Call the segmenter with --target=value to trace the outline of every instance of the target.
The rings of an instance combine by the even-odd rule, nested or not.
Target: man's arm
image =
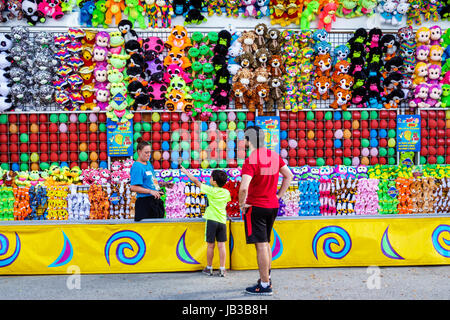
[[[245,206],[245,202],[247,197],[249,185],[252,179],[252,176],[245,174],[244,175],[243,173],[239,191],[239,205],[241,208]]]
[[[195,177],[190,173],[189,173],[187,169],[186,169],[182,166],[181,165],[181,170],[184,174],[188,176],[188,177],[196,186],[201,187],[201,185],[202,183]]]
[[[144,194],[149,194],[154,196],[159,199],[161,197],[161,193],[160,192],[145,188],[141,186],[137,185],[131,185],[130,187],[130,191]]]
[[[289,187],[292,181],[293,177],[293,175],[291,171],[287,165],[284,165],[281,169],[280,167],[280,172],[283,177],[283,179],[282,184],[279,191],[278,192],[277,196],[278,198],[282,198]]]

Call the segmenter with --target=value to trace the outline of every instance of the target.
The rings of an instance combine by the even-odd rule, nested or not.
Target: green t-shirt
[[[209,205],[208,206],[205,211],[204,219],[216,221],[220,223],[226,224],[226,207],[228,202],[231,201],[231,196],[229,191],[223,188],[209,186],[205,184],[201,184],[201,191],[207,195]]]

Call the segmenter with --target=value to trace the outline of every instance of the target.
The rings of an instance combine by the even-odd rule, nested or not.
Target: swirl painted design
[[[1,234],[0,233],[0,267],[5,267],[10,265],[16,260],[20,253],[21,248],[21,244],[20,239],[16,231],[15,235],[16,241],[16,246],[14,251],[11,256],[10,256],[6,258],[1,258],[2,256],[6,255],[9,249],[9,243],[8,239],[5,235]]]
[[[389,258],[393,259],[404,260],[404,258],[399,255],[394,249],[391,244],[388,235],[388,228],[390,227],[387,227],[382,237],[381,244],[381,250],[383,254]]]
[[[194,259],[187,249],[185,237],[186,235],[187,229],[186,229],[180,238],[177,244],[176,249],[176,254],[178,259],[184,263],[189,264],[200,264],[199,262]]]
[[[272,251],[272,261],[276,260],[277,259],[282,255],[283,251],[283,244],[279,235],[276,231],[277,230],[273,229],[274,237],[274,239],[273,244],[271,249]]]
[[[448,248],[444,248],[442,244],[440,243],[439,239],[442,233],[446,232],[450,234],[450,225],[440,225],[433,231],[432,236],[432,243],[436,251],[442,256],[447,257],[445,258],[450,258],[450,240],[443,238],[442,237],[442,241]]]
[[[51,264],[47,267],[57,267],[62,266],[70,262],[73,256],[73,248],[69,239],[66,234],[62,231],[64,240],[63,247],[61,252],[57,259]]]
[[[146,252],[146,245],[144,240],[141,235],[134,231],[128,230],[124,230],[115,233],[109,238],[105,246],[105,257],[107,261],[108,265],[110,265],[110,257],[109,252],[112,245],[115,241],[124,240],[132,240],[136,244],[137,248],[135,255],[128,258],[125,254],[125,249],[128,249],[134,252],[133,248],[130,243],[121,241],[117,246],[116,253],[116,257],[120,263],[128,265],[134,265],[138,263],[145,256]]]
[[[351,239],[347,231],[342,228],[338,226],[328,226],[319,230],[314,237],[312,244],[312,249],[315,257],[318,260],[317,248],[320,237],[325,237],[323,244],[323,250],[325,255],[330,258],[335,259],[341,259],[345,257],[349,253],[351,249],[352,243]],[[328,236],[332,234],[336,234],[343,240],[343,245],[341,249],[337,251],[332,251],[331,245],[334,244],[339,246],[341,244],[337,239],[330,236]]]

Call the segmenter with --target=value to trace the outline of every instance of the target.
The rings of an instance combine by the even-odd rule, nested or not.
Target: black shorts
[[[163,201],[161,199],[157,199],[153,196],[147,196],[145,197],[140,197],[136,199],[135,206],[135,216],[134,220],[139,221],[143,219],[156,218],[164,218],[165,213]]]
[[[205,234],[205,241],[209,243],[215,243],[215,241],[220,242],[227,242],[226,224],[221,223],[213,220],[208,220],[206,221]]]
[[[246,243],[248,244],[264,242],[271,242],[271,234],[273,225],[278,214],[279,208],[264,208],[253,206],[246,209],[244,216],[244,221],[246,237]]]

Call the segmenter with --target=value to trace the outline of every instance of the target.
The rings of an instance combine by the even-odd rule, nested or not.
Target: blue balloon
[[[370,140],[370,146],[373,147],[377,147],[378,145],[378,140],[373,138],[371,139]]]
[[[168,122],[164,122],[162,125],[162,129],[165,133],[166,132],[170,130],[170,126]]]
[[[171,168],[173,169],[177,169],[178,167],[178,162],[173,161],[171,164]]]
[[[382,138],[386,138],[387,136],[387,130],[383,129],[380,129],[378,133],[379,137]]]
[[[370,131],[370,137],[372,138],[376,138],[377,136],[377,130],[373,129]]]
[[[13,163],[11,166],[11,170],[14,171],[20,171],[20,167],[18,163]]]
[[[181,156],[183,160],[189,160],[190,158],[190,152],[186,151],[183,151]]]
[[[342,115],[340,111],[335,111],[334,114],[334,119],[336,120],[340,120],[342,117]]]
[[[238,132],[237,130],[237,139],[240,140],[244,140],[245,138],[245,134],[243,130],[239,130]]]
[[[180,157],[179,152],[175,151],[172,151],[171,155],[171,159],[174,161],[177,161],[179,158]]]
[[[253,121],[249,121],[248,120],[247,127],[254,126],[255,125]]]
[[[203,131],[207,131],[208,130],[208,126],[207,122],[202,122],[201,125],[201,130]]]
[[[161,146],[163,151],[168,151],[170,149],[170,145],[168,141],[163,141],[162,145]]]
[[[234,159],[235,157],[235,151],[233,150],[231,150],[227,152],[227,155],[228,159]]]
[[[342,144],[342,141],[338,139],[334,140],[334,147],[337,148],[341,148]]]
[[[100,168],[107,169],[108,167],[108,165],[106,161],[101,161],[99,165]]]
[[[69,167],[68,163],[66,162],[61,162],[60,167]]]
[[[227,148],[229,149],[233,149],[237,146],[236,145],[234,141],[228,141],[227,144]]]
[[[281,131],[280,134],[280,139],[283,140],[287,139],[288,135],[287,131]]]

